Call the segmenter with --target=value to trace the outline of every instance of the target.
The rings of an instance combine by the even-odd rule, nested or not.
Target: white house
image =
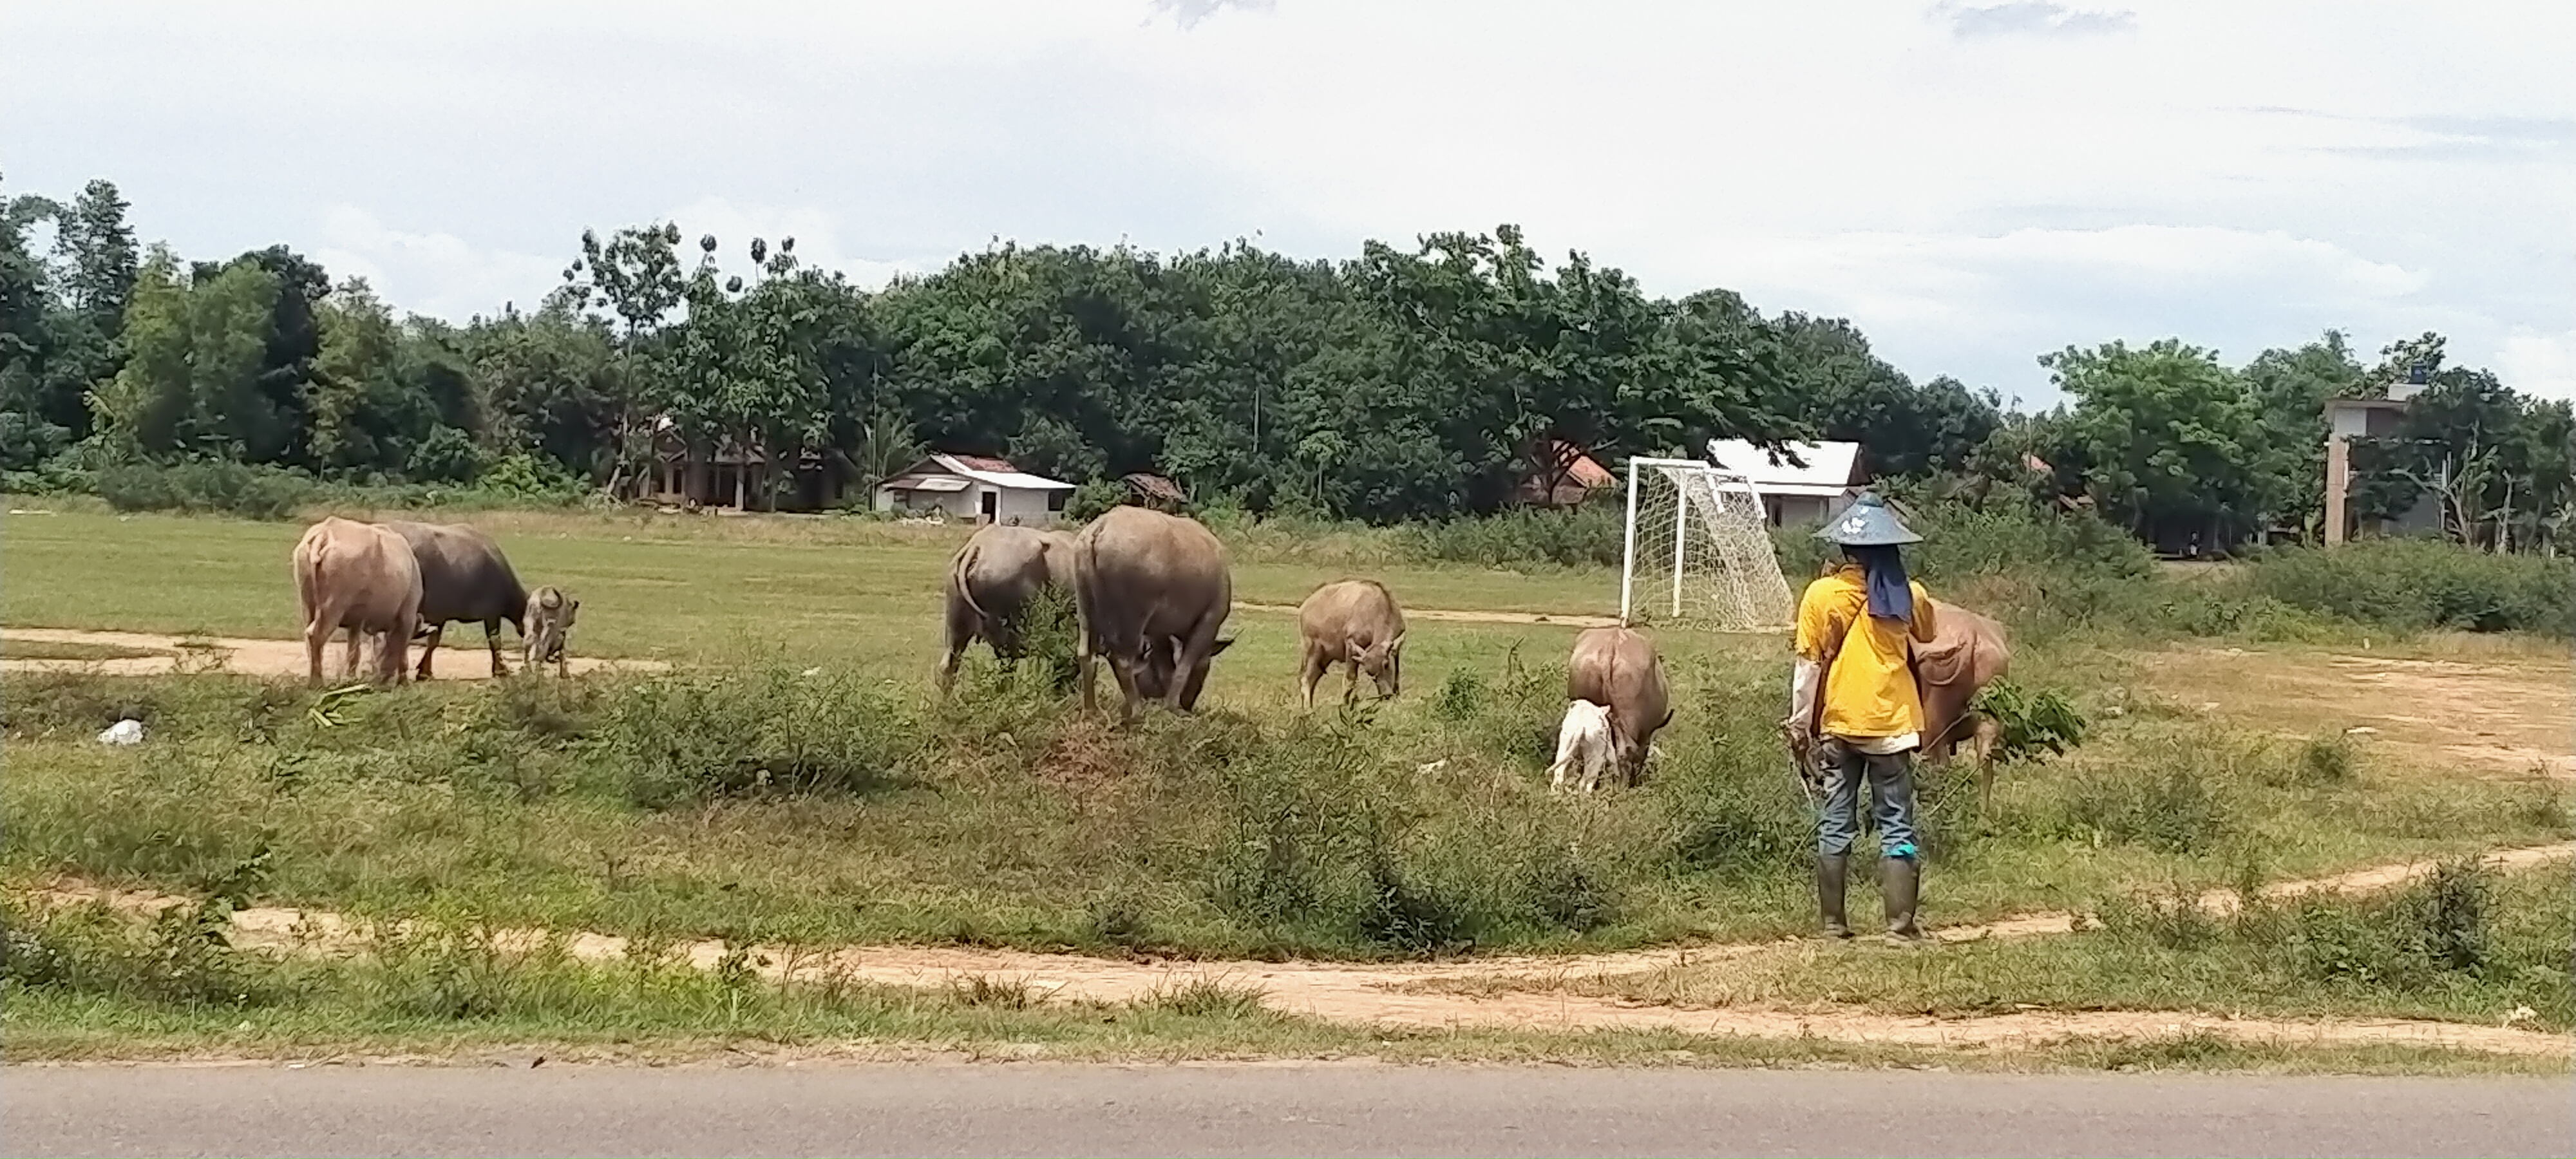
[[[1709,445],[1710,460],[1724,470],[1744,476],[1761,496],[1769,523],[1773,526],[1819,524],[1864,489],[1868,480],[1862,465],[1860,444],[1849,442],[1787,443],[1782,450],[1792,453],[1806,466],[1795,466],[1784,456],[1775,464],[1772,454],[1744,440],[1712,440]]]
[[[982,523],[1046,526],[1057,522],[1076,485],[1023,472],[1007,461],[999,458],[933,453],[880,485],[875,492],[875,509],[881,512],[939,513],[949,518]]]

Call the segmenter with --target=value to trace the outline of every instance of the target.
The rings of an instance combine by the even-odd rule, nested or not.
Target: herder
[[[1824,789],[1818,813],[1817,894],[1825,931],[1834,938],[1852,936],[1845,914],[1847,866],[1856,831],[1858,797],[1864,775],[1869,783],[1881,849],[1880,872],[1889,936],[1903,940],[1923,937],[1916,919],[1920,855],[1915,841],[1912,755],[1919,746],[1925,717],[1909,658],[1908,638],[1929,643],[1935,636],[1932,605],[1923,587],[1907,578],[1898,547],[1920,541],[1873,492],[1864,492],[1816,534],[1843,547],[1844,563],[1806,586],[1797,614],[1791,715],[1782,723],[1794,753],[1823,775]]]

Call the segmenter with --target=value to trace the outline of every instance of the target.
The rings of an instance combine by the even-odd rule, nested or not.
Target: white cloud
[[[2508,335],[2492,357],[2494,368],[2505,382],[2524,392],[2561,399],[2576,399],[2576,329],[2554,333],[2518,331]]]
[[[564,260],[474,246],[451,232],[410,233],[387,227],[368,211],[350,206],[334,206],[323,215],[318,241],[310,254],[336,277],[362,276],[382,298],[416,312],[460,321],[475,314],[493,314],[508,302],[530,309],[559,278]]]
[[[693,235],[799,237],[799,253],[868,283],[1006,238],[1189,249],[1252,235],[1299,256],[1349,257],[1363,240],[1518,222],[1551,254],[1578,246],[1664,294],[1733,287],[1767,308],[1848,314],[1902,368],[2047,395],[2033,355],[2072,343],[2175,335],[2240,356],[2342,326],[2362,345],[2434,327],[2518,367],[2544,368],[2576,306],[2567,205],[2576,204],[2576,88],[2562,81],[2576,7],[2473,0],[2352,15],[2335,0],[2228,6],[2164,0],[1872,0],[1848,5],[1558,4],[1521,0],[1395,5],[1368,0],[971,0],[923,5],[457,3],[435,7],[30,5],[0,41],[0,106],[10,109],[9,188],[65,194],[102,173],[124,185],[144,234],[211,257],[285,240],[344,272],[369,271],[397,304],[457,316],[544,294],[582,232],[673,216]],[[224,84],[203,83],[208,59],[227,61]]]
[[[2016,0],[2012,2],[1980,6],[1944,2],[1936,6],[1935,13],[1946,18],[1957,36],[1965,38],[2022,34],[2045,36],[2089,35],[2133,31],[2136,26],[2136,13],[2126,10],[2083,10],[2041,0]]]

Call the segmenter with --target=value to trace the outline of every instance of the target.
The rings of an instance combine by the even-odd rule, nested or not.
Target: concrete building
[[[962,521],[1047,527],[1057,522],[1076,485],[1023,472],[1007,461],[991,457],[933,453],[880,485],[875,492],[875,510],[926,515],[934,513]]]
[[[2428,494],[2420,498],[2413,508],[2392,523],[2373,522],[2365,527],[2347,510],[2353,485],[2351,440],[2395,436],[2410,400],[2425,388],[2420,382],[2392,383],[2386,398],[2340,398],[2327,401],[2328,436],[2322,536],[2327,544],[2344,543],[2356,532],[2372,535],[2440,530],[2439,500]]]
[[[1712,461],[1724,470],[1745,476],[1761,496],[1768,521],[1772,526],[1820,525],[1867,486],[1868,478],[1863,466],[1860,444],[1849,442],[1793,443],[1783,448],[1806,465],[1796,467],[1784,456],[1776,463],[1771,454],[1744,440],[1712,440],[1709,446]]]

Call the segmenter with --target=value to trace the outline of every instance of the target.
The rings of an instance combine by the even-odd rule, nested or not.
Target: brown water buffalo
[[[298,542],[292,556],[312,683],[323,681],[322,652],[334,632],[347,631],[346,667],[350,676],[357,675],[361,632],[380,637],[376,680],[397,684],[405,678],[408,646],[419,621],[422,587],[419,567],[409,544],[393,531],[333,516],[311,526]]]
[[[1094,657],[1105,653],[1122,693],[1121,721],[1130,719],[1139,700],[1158,694],[1174,710],[1190,710],[1201,694],[1213,658],[1224,646],[1216,636],[1231,609],[1231,580],[1227,552],[1215,535],[1194,521],[1140,507],[1120,505],[1091,522],[1076,538],[1075,591],[1081,625],[1078,675],[1086,709],[1096,709]],[[1169,647],[1168,669],[1155,655]]]
[[[1607,706],[1614,739],[1614,757],[1622,782],[1633,786],[1639,778],[1654,734],[1671,721],[1667,686],[1653,642],[1643,634],[1625,627],[1604,627],[1585,630],[1575,640],[1568,668],[1568,699]]]
[[[1935,637],[1930,643],[1910,642],[1911,659],[1924,712],[1921,752],[1929,759],[1946,759],[1963,743],[1981,764],[1988,760],[1996,729],[1971,707],[1980,691],[2007,672],[2011,655],[2002,626],[1995,620],[1945,602],[1933,601]]]
[[[568,635],[575,622],[579,603],[553,586],[542,586],[530,595],[524,614],[522,642],[524,666],[531,673],[540,672],[549,661],[555,665],[559,677],[568,676]]]
[[[1356,698],[1356,681],[1363,671],[1372,678],[1381,698],[1390,698],[1400,693],[1400,660],[1407,622],[1391,593],[1375,580],[1355,579],[1323,584],[1299,606],[1301,640],[1300,683],[1303,706],[1312,709],[1317,685],[1334,663],[1346,663],[1345,704]]]
[[[378,525],[402,537],[413,551],[421,575],[422,597],[419,611],[422,649],[415,675],[418,680],[431,679],[433,658],[443,638],[444,625],[452,621],[479,622],[484,629],[493,677],[508,674],[497,637],[500,624],[507,621],[524,644],[527,632],[524,616],[529,596],[499,546],[487,534],[468,526],[389,520]]]
[[[955,555],[945,585],[947,649],[939,670],[938,684],[943,694],[949,690],[963,653],[976,639],[985,641],[1000,660],[1015,660],[1022,652],[1023,614],[1028,603],[1049,587],[1073,594],[1075,541],[1070,534],[1012,525],[993,524],[980,528]]]

